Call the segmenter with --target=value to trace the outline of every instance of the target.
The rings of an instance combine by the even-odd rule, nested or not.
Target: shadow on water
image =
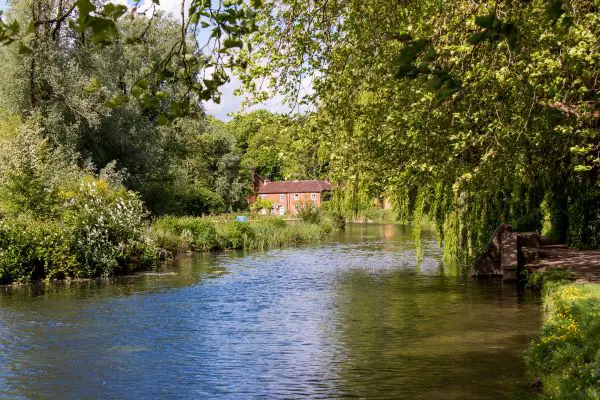
[[[540,326],[539,297],[498,282],[474,283],[455,266],[445,269],[434,236],[423,234],[423,260],[417,265],[415,244],[410,240],[410,230],[391,225],[351,225],[331,243],[263,252],[236,252],[185,257],[159,271],[119,278],[54,285],[39,285],[0,289],[0,397],[17,398],[243,398],[280,398],[313,397],[326,398],[501,399],[521,374],[521,352]]]

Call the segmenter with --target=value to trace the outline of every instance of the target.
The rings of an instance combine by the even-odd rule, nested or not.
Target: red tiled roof
[[[318,193],[331,190],[331,184],[328,182],[320,180],[301,180],[297,181],[278,181],[268,182],[261,185],[257,194],[291,193]]]

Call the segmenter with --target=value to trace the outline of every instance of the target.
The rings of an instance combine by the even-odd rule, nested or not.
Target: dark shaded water
[[[349,226],[334,244],[242,254],[201,255],[181,260],[162,273],[60,286],[0,288],[0,398],[232,398],[333,398],[496,399],[505,397],[506,391],[522,373],[521,352],[540,327],[539,297],[497,282],[477,283],[440,264],[441,254],[432,237],[424,239],[424,260],[417,266],[414,245],[400,228],[390,225]]]

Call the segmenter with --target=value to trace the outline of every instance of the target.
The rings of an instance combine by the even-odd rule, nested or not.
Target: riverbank
[[[397,225],[353,224],[317,245],[297,246],[261,251],[186,254],[161,268],[161,272],[63,285],[32,285],[0,289],[0,398],[72,397],[81,398],[151,398],[172,395],[183,399],[204,398],[342,398],[438,400],[463,399],[495,400],[504,398],[512,377],[523,377],[521,354],[539,328],[540,315],[539,296],[494,281],[481,283],[459,277],[439,267],[442,255],[433,232],[422,233],[425,258],[416,268],[415,245],[409,230]]]
[[[160,218],[153,223],[151,229],[151,235],[157,246],[169,257],[188,252],[203,252],[240,249],[263,249],[320,242],[328,238],[330,234],[343,226],[343,222],[334,218],[322,216],[313,222],[295,221],[289,222],[279,217],[260,217],[250,219],[246,222],[240,222],[231,218],[215,217],[178,217],[169,216]]]
[[[566,269],[557,269],[529,276],[529,284],[538,287],[542,286],[545,316],[540,336],[532,341],[525,355],[527,374],[539,394],[539,398],[550,399],[600,399],[600,285],[586,282],[573,282],[574,273]]]
[[[166,259],[188,252],[205,252],[238,249],[263,249],[320,242],[330,237],[331,233],[342,228],[344,220],[320,213],[309,221],[287,221],[279,217],[262,216],[248,219],[246,223],[236,221],[234,215],[220,215],[208,217],[162,217],[149,224],[143,221],[143,212],[134,198],[128,202],[120,201],[108,205],[101,203],[93,208],[88,206],[82,212],[69,214],[65,217],[43,219],[26,217],[0,219],[0,285],[11,284],[23,284],[43,280],[50,281],[73,280],[124,275],[134,272],[154,269]],[[96,193],[96,185],[83,188]]]

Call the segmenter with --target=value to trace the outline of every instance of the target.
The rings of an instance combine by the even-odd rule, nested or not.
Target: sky
[[[241,87],[241,83],[237,77],[231,75],[230,82],[224,85],[221,89],[222,96],[219,104],[210,101],[205,104],[207,114],[212,115],[219,119],[226,121],[231,119],[231,114],[242,110],[243,96],[235,96],[234,91]],[[246,111],[258,109],[266,109],[273,112],[280,112],[282,113],[289,112],[289,107],[283,104],[281,97],[277,96],[267,101],[253,106]],[[178,15],[181,5],[181,0],[160,0],[160,8],[174,15]],[[4,10],[7,6],[7,0],[0,0],[0,10]],[[125,3],[126,1],[131,4],[133,2],[126,0],[111,0],[115,3]],[[144,0],[148,2],[151,0]]]

